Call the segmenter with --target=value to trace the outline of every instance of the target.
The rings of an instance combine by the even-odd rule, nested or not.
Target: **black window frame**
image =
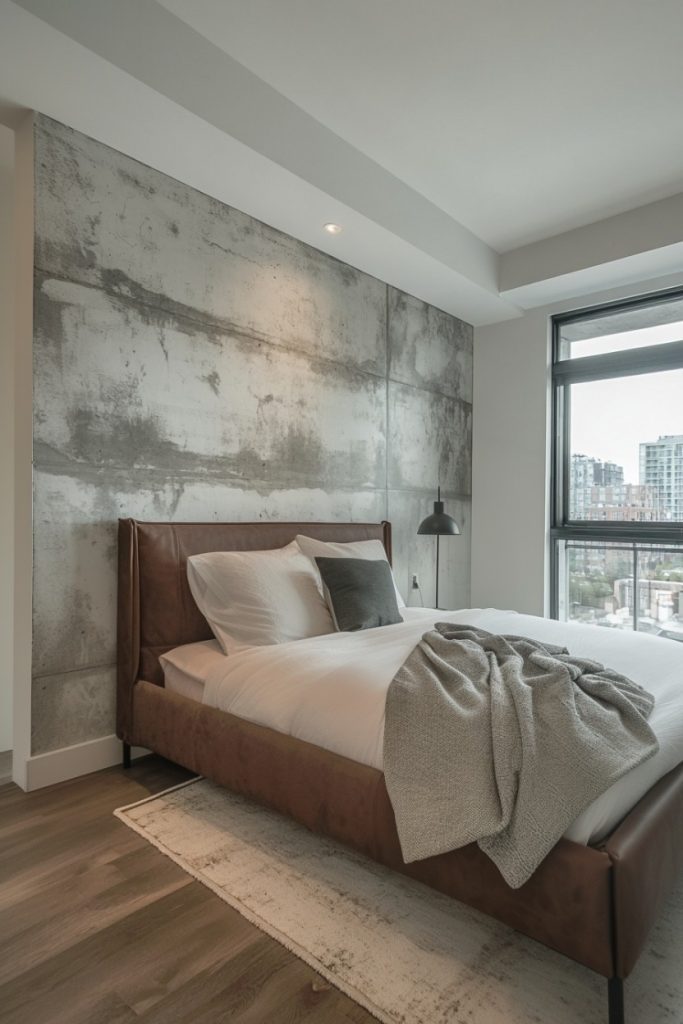
[[[561,328],[568,324],[602,317],[625,311],[683,300],[683,288],[679,287],[623,300],[583,308],[551,316],[551,394],[552,430],[550,471],[550,617],[559,618],[559,562],[561,541],[589,541],[630,545],[636,559],[638,546],[683,546],[683,523],[661,522],[635,523],[569,519],[570,459],[570,417],[565,414],[566,397],[570,386],[575,383],[637,375],[683,368],[683,339],[651,346],[571,359],[562,357]]]

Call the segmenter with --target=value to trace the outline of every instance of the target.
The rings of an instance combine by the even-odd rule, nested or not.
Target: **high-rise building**
[[[593,487],[610,487],[614,488],[623,487],[624,481],[624,468],[612,462],[606,462],[581,454],[573,454],[571,460],[570,501],[570,520],[581,520],[591,518],[589,511],[594,504],[593,497]]]
[[[662,519],[683,522],[683,434],[661,436],[655,442],[644,442],[640,444],[640,465],[639,470],[640,482],[658,490],[662,510]]]
[[[662,508],[657,488],[642,484],[622,484],[593,487],[590,493],[590,504],[586,510],[586,518],[593,521],[636,522],[657,522],[662,520]]]

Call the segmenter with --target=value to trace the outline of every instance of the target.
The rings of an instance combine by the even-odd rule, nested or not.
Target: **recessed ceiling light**
[[[341,225],[334,223],[329,222],[324,225],[325,231],[332,235],[336,235],[342,232],[343,229]]]

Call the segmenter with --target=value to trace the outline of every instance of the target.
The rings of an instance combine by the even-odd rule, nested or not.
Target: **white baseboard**
[[[26,790],[31,791],[71,779],[122,763],[122,742],[114,735],[104,737],[30,757],[26,763]],[[143,747],[133,747],[131,753],[133,759],[151,753]]]

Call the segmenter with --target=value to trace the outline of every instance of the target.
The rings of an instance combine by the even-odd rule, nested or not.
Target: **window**
[[[582,621],[609,628],[638,630],[683,641],[683,292],[669,293],[557,317],[553,321],[553,389],[554,435],[553,448],[552,557],[553,614],[558,618]]]

